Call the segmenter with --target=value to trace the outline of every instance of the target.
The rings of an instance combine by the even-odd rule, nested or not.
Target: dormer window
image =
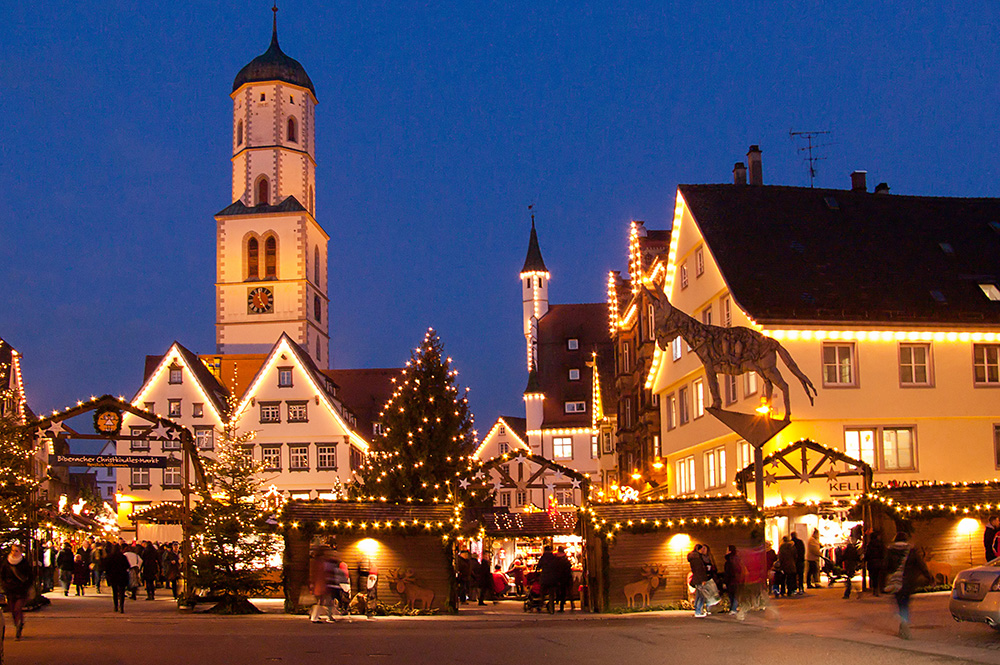
[[[291,367],[278,368],[278,387],[293,387],[293,375]]]

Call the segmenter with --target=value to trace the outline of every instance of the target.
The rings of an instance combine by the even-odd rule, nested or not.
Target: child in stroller
[[[540,580],[540,572],[536,571],[532,571],[525,574],[525,581],[526,595],[523,607],[524,612],[536,611],[540,613],[545,605],[542,595]]]

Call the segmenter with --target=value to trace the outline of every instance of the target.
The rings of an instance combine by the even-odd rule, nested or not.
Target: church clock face
[[[248,311],[255,314],[270,313],[273,311],[273,295],[271,289],[264,287],[258,287],[249,291],[248,298]]]

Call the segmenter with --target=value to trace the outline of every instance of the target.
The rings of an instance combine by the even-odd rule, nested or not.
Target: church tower
[[[315,107],[317,103],[313,83],[300,63],[283,53],[277,41],[276,6],[270,48],[241,69],[233,82],[232,203],[217,214],[216,340],[218,353],[263,353],[269,351],[283,333],[289,334],[321,368],[329,366],[329,315],[327,249],[329,237],[315,217]]]
[[[527,368],[530,373],[537,365],[537,322],[548,310],[548,285],[550,276],[546,268],[540,252],[535,225],[533,213],[527,256],[520,274],[522,293],[523,332],[525,336],[527,349]]]

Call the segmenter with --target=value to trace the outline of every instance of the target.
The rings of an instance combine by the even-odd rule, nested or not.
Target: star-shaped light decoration
[[[581,487],[581,481],[578,479],[572,479],[571,482],[571,486],[575,489],[580,489]]]
[[[467,489],[470,485],[470,483],[468,479],[463,478],[459,482],[460,488],[464,490]]]
[[[768,471],[764,473],[764,478],[765,484],[769,486],[775,484],[777,481],[777,477],[776,473]]]
[[[527,459],[523,452],[519,453],[515,459],[515,461],[519,463],[519,464],[523,464]]]
[[[500,491],[502,487],[502,482],[498,479],[492,482],[492,484],[495,490],[495,491],[500,492]]]
[[[565,477],[562,471],[556,471],[554,475],[555,479],[562,481]]]
[[[771,459],[770,466],[774,468],[778,468],[779,466],[779,462],[777,458]]]
[[[555,488],[555,483],[550,480],[544,484],[546,488],[549,492],[553,492]]]

